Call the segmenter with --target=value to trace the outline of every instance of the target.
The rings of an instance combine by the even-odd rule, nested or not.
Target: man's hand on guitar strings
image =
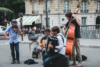
[[[66,32],[64,29],[63,31],[64,35]]]
[[[40,48],[41,47],[44,45],[40,44]]]

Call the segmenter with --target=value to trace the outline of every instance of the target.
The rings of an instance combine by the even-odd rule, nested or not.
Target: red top
[[[32,29],[33,32],[36,30]]]

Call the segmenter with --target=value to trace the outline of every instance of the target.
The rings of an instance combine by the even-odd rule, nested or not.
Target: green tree
[[[0,0],[0,7],[4,7],[8,8],[13,11],[14,11],[15,17],[17,16],[18,18],[18,13],[23,12],[21,13],[25,13],[25,4],[23,0]]]
[[[1,22],[4,21],[5,17],[8,21],[11,21],[12,17],[13,19],[14,13],[14,12],[7,8],[0,7],[0,25],[1,25],[5,24]],[[6,17],[5,15],[6,13]]]

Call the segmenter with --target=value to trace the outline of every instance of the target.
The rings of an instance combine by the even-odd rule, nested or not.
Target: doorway
[[[100,24],[100,17],[99,15],[96,19],[96,24]]]

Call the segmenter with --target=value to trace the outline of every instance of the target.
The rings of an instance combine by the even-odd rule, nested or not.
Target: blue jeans
[[[12,56],[12,60],[15,61],[15,60],[19,61],[19,43],[10,43],[11,54]],[[16,51],[16,59],[15,56],[15,49]]]
[[[35,35],[35,32],[32,32],[32,35]]]
[[[44,54],[44,67],[52,67],[52,66],[51,62],[56,59],[62,56],[63,55],[56,53],[58,54],[53,55],[53,56],[48,54]]]

